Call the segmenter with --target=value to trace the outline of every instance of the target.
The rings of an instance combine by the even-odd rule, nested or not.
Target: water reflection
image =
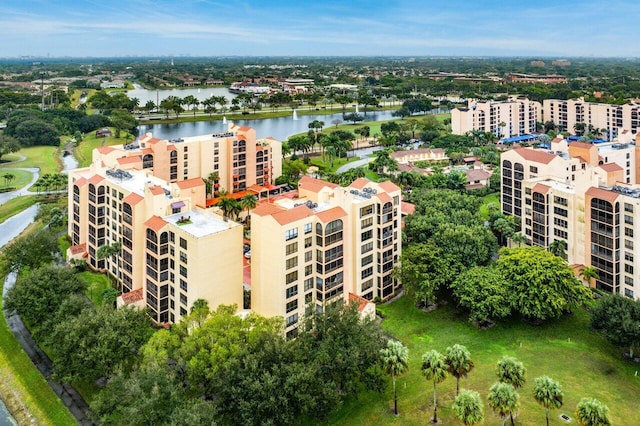
[[[231,104],[231,100],[237,96],[237,95],[230,93],[226,87],[203,88],[199,89],[195,88],[176,88],[170,89],[148,90],[137,84],[134,84],[134,89],[127,91],[128,98],[138,98],[140,106],[144,106],[147,101],[152,101],[157,104],[163,100],[170,96],[176,96],[182,98],[190,95],[201,101],[203,101],[212,96],[226,96],[229,105]]]

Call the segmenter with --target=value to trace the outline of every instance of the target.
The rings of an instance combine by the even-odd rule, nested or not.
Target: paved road
[[[24,195],[34,195],[28,191],[28,188],[35,184],[39,177],[40,168],[12,168],[10,169],[2,169],[10,173],[11,170],[21,170],[26,171],[32,173],[32,178],[30,182],[20,190],[3,193],[0,194],[0,205],[3,204],[13,198]],[[23,161],[27,158],[21,154],[20,159],[6,164],[15,164]]]
[[[380,146],[375,146],[357,150],[354,154],[362,159],[352,162],[348,163],[340,167],[336,170],[336,173],[342,173],[354,168],[365,166],[372,161],[375,160],[375,157],[368,157],[373,153],[384,148]]]

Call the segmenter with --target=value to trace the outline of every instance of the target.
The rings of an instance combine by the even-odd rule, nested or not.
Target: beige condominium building
[[[613,292],[636,298],[640,297],[640,246],[635,244],[634,237],[640,230],[640,202],[639,169],[640,151],[634,144],[608,143],[599,145],[555,139],[550,150],[519,148],[504,152],[501,157],[502,186],[501,191],[502,212],[520,218],[523,231],[530,244],[548,247],[556,240],[564,243],[568,262],[578,270],[583,266],[591,265],[597,269],[599,278],[595,280],[596,287],[606,291]]]
[[[108,168],[98,161],[89,167],[69,171],[68,231],[73,245],[70,251],[71,257],[84,258],[92,269],[107,270],[116,277],[125,299],[131,302],[141,302],[149,308],[152,318],[159,323],[174,322],[187,313],[195,300],[206,299],[212,308],[222,304],[236,304],[241,307],[243,298],[242,279],[242,226],[201,208],[205,203],[205,184],[199,177],[171,183],[154,176],[147,170],[127,170]],[[121,251],[110,257],[102,258],[98,255],[100,247],[113,245],[121,242]]]
[[[359,297],[370,301],[376,298],[389,299],[398,291],[400,284],[393,275],[393,269],[398,264],[401,253],[401,189],[391,182],[376,183],[363,178],[358,179],[346,188],[308,177],[300,179],[298,198],[278,200],[258,206],[251,214],[252,233],[251,274],[252,310],[264,315],[284,317],[287,335],[294,336],[304,315],[314,310],[321,311],[329,304]]]
[[[562,131],[585,133],[593,133],[596,138],[601,138],[606,141],[630,142],[634,140],[640,126],[639,113],[640,104],[632,103],[621,105],[617,105],[589,102],[585,102],[584,98],[563,100],[549,99],[543,101],[544,121],[551,121]],[[579,123],[585,126],[580,130]]]
[[[257,139],[255,130],[249,127],[230,124],[227,132],[165,140],[155,138],[149,133],[139,138],[138,144],[101,147],[93,151],[93,162],[102,161],[106,167],[124,170],[149,170],[154,176],[169,182],[173,182],[200,177],[206,179],[213,174],[217,174],[217,179],[213,184],[215,192],[223,189],[230,193],[246,190],[253,185],[269,187],[281,173],[282,163],[281,143],[273,138]]]
[[[467,108],[456,108],[452,110],[452,134],[461,135],[476,130],[492,133],[500,138],[506,138],[530,134],[536,131],[536,123],[541,121],[541,103],[524,98],[514,96],[505,101],[477,100],[469,100]]]

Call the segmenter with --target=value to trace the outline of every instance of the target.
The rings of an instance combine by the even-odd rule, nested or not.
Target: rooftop
[[[221,216],[198,210],[183,212],[162,218],[167,222],[179,228],[189,234],[197,238],[205,237],[211,235],[216,234],[241,225],[232,221],[224,221]]]

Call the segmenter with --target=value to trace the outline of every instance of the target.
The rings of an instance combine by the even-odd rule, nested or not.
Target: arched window
[[[123,213],[131,215],[132,213],[132,209],[131,205],[127,203],[123,203]]]
[[[178,160],[178,155],[177,151],[173,150],[175,151],[171,151],[170,156],[170,164],[177,164]]]
[[[322,236],[323,234],[323,230],[322,225],[321,223],[317,223],[316,226],[316,234]]]
[[[503,168],[507,168],[511,169],[512,167],[512,163],[508,160],[503,160]]]
[[[326,233],[326,235],[329,235],[342,230],[343,228],[343,224],[342,220],[338,219],[333,221],[328,224],[327,225],[325,229]]]
[[[168,244],[169,238],[168,239],[168,234],[167,232],[163,232],[160,237],[160,244]]]
[[[145,154],[143,157],[143,169],[150,168],[152,168],[154,163],[153,155],[151,154]]]
[[[151,229],[147,229],[146,234],[148,242],[149,241],[154,242],[152,243],[157,243],[157,234]]]

